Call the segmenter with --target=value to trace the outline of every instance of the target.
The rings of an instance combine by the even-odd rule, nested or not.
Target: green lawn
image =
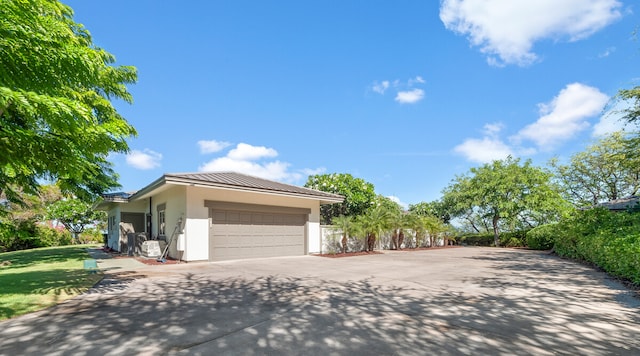
[[[99,281],[102,277],[101,273],[91,274],[83,268],[83,260],[90,258],[86,250],[90,245],[73,245],[71,246],[55,247],[0,253],[0,320],[6,319],[31,312],[43,309],[82,293]]]

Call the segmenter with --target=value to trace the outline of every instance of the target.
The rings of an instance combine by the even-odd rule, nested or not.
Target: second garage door
[[[291,209],[251,205],[237,205],[225,209],[223,204],[222,208],[210,207],[210,215],[211,221],[209,243],[209,260],[216,261],[235,259],[305,255],[305,229],[308,215],[299,211],[304,209]]]

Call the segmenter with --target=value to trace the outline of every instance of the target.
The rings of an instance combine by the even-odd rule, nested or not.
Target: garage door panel
[[[264,212],[221,210],[211,209],[210,215],[212,222],[210,233],[210,260],[220,260],[265,257],[305,255],[305,228],[307,216],[303,214],[288,214]]]

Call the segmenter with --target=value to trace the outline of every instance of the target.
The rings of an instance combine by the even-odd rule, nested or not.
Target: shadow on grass
[[[0,254],[0,262],[9,261],[9,265],[0,267],[0,272],[19,268],[23,268],[38,264],[57,263],[71,261],[81,261],[89,257],[86,250],[89,245],[75,245],[71,246],[66,246],[34,249],[28,250],[14,251]]]
[[[640,318],[607,299],[607,295],[589,295],[589,288],[598,282],[579,272],[568,271],[571,278],[565,279],[541,271],[539,280],[535,281],[536,269],[557,262],[543,257],[517,254],[513,256],[502,254],[482,256],[503,273],[515,273],[515,281],[501,284],[499,276],[476,277],[470,283],[486,288],[487,292],[471,294],[442,287],[434,289],[385,286],[368,279],[345,282],[326,281],[316,278],[269,275],[252,278],[237,276],[221,278],[212,273],[184,274],[167,278],[144,279],[142,275],[122,274],[117,284],[102,283],[89,293],[30,318],[20,318],[0,324],[0,354],[45,354],[55,352],[61,354],[235,354],[401,354],[405,355],[440,354],[549,354],[616,355],[639,354]],[[603,298],[599,309],[589,308],[590,298]]]
[[[56,269],[42,271],[34,271],[0,274],[0,319],[10,318],[45,306],[53,305],[74,295],[78,295],[100,280],[101,276],[96,274],[89,274],[86,270]]]

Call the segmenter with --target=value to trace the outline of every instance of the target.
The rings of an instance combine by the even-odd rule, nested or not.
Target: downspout
[[[147,225],[148,233],[148,239],[151,239],[152,235],[152,220],[153,222],[152,215],[152,198],[150,195],[149,200],[149,209]]]

